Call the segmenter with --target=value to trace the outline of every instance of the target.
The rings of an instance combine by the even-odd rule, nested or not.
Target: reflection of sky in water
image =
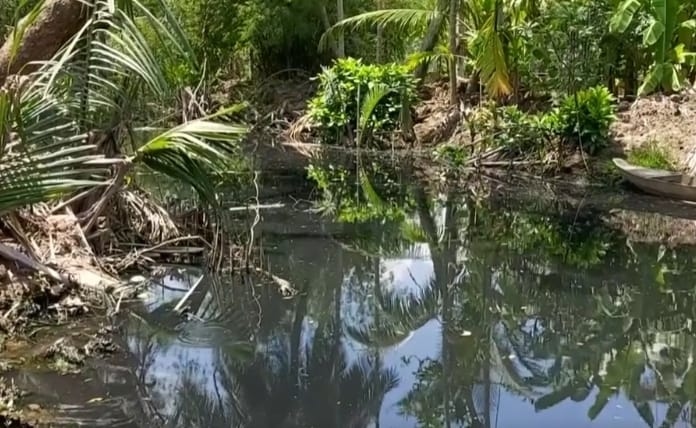
[[[164,407],[159,409],[161,413],[172,416],[175,412],[175,401],[176,391],[183,377],[188,373],[192,381],[199,385],[203,390],[212,395],[216,393],[213,374],[215,357],[215,349],[211,347],[194,347],[175,341],[162,347],[157,347],[152,363],[147,372],[146,383],[151,385],[150,390],[154,396],[163,398],[160,403]],[[166,275],[157,281],[150,291],[142,296],[146,307],[151,311],[156,309],[164,304],[177,302],[186,294],[186,290],[193,285],[200,274],[199,270],[183,274],[183,278]],[[141,337],[128,337],[128,343],[132,350],[137,348]],[[219,393],[224,394],[223,390],[218,386]],[[158,282],[165,287],[157,286]]]
[[[418,254],[418,257],[410,258],[386,258],[381,261],[380,271],[381,273],[380,282],[383,286],[384,292],[392,292],[397,296],[403,296],[411,294],[417,295],[429,286],[434,274],[433,267],[428,246],[424,244],[413,245],[413,253]]]
[[[532,373],[511,355],[492,355],[490,379],[493,383],[492,392],[491,427],[535,428],[540,427],[624,427],[628,428],[647,426],[623,391],[613,397],[595,421],[590,421],[587,416],[597,393],[596,387],[586,399],[576,403],[568,399],[548,409],[537,412],[532,401],[551,391],[549,387],[532,387],[510,384],[516,381],[504,372],[501,361],[507,358],[520,377],[531,377]],[[398,344],[381,351],[384,367],[395,369],[399,375],[399,384],[385,395],[380,412],[380,427],[385,428],[417,427],[415,417],[400,414],[399,403],[410,391],[416,379],[415,375],[419,361],[439,358],[441,346],[441,325],[437,316]],[[156,381],[152,389],[156,396],[163,397],[163,413],[173,415],[176,389],[185,371],[193,367],[192,379],[212,397],[215,393],[214,377],[215,351],[214,347],[191,347],[175,341],[167,347],[158,349],[148,375],[148,381]],[[380,261],[380,279],[383,289],[399,296],[422,293],[434,275],[427,247],[423,245],[411,249],[402,257],[385,258]],[[369,323],[374,315],[356,290],[371,290],[371,286],[353,287],[358,279],[354,271],[349,271],[344,278],[342,294],[342,317],[345,324]],[[145,301],[151,310],[164,301],[175,301],[183,297],[184,291],[158,289]],[[348,337],[343,337],[349,363],[357,361],[361,355],[370,351]],[[301,342],[307,347],[315,334],[317,322],[308,316],[303,322]],[[545,327],[530,317],[517,327],[529,336],[542,335]],[[286,339],[257,344],[257,351],[268,351],[273,348],[286,349],[289,345]],[[665,417],[668,405],[651,403],[656,420],[655,426],[659,426]],[[498,323],[490,334],[497,337],[503,349],[508,349],[505,343],[509,336]],[[194,281],[183,281],[165,278],[166,285],[185,288]],[[553,359],[540,359],[534,361],[543,370],[548,370],[553,363]],[[685,422],[679,422],[676,426],[689,427]],[[130,345],[135,347],[135,339],[131,338]],[[477,404],[477,411],[483,411]],[[495,283],[494,288],[500,289]]]

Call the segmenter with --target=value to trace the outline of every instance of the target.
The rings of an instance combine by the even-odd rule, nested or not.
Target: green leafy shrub
[[[415,99],[416,82],[407,67],[395,64],[375,65],[362,63],[359,59],[347,58],[337,60],[332,67],[325,68],[319,76],[319,86],[316,96],[309,102],[309,114],[312,120],[318,123],[324,133],[324,142],[337,142],[347,131],[355,136],[361,106],[372,90],[378,87],[383,87],[389,91],[372,110],[372,116],[367,120],[363,119],[368,129],[387,131],[394,130],[399,126],[402,107]]]
[[[553,112],[544,114],[530,114],[522,111],[516,106],[503,107],[499,112],[499,116],[498,131],[496,135],[496,140],[498,144],[504,146],[510,151],[516,154],[533,153],[540,153],[549,146],[549,143],[556,138],[559,133],[560,125],[559,119],[557,113]]]
[[[248,74],[257,77],[267,75],[290,68],[317,70],[321,62],[326,57],[317,54],[317,45],[324,26],[322,22],[321,11],[315,0],[239,0],[235,1],[209,0],[172,0],[174,10],[201,61],[205,59],[207,71],[212,74],[232,71],[236,76]]]
[[[562,102],[558,112],[561,125],[562,136],[566,142],[579,145],[585,151],[593,155],[607,146],[609,142],[609,129],[615,118],[613,103],[615,98],[606,87],[599,86],[580,91],[573,95],[568,95]]]
[[[519,38],[526,44],[519,62],[519,68],[524,82],[539,93],[556,94],[572,93],[576,89],[590,87],[609,80],[607,54],[614,46],[606,41],[609,30],[608,20],[613,8],[608,0],[557,0],[547,3],[543,11]],[[612,64],[615,72],[617,66]]]
[[[219,72],[226,76],[259,78],[273,75],[281,71],[280,78],[288,74],[284,72],[302,70],[314,73],[333,56],[333,51],[329,48],[318,51],[319,41],[327,25],[334,25],[337,19],[336,2],[309,0],[171,0],[173,9],[201,62],[205,59],[206,71],[213,76]],[[346,51],[367,59],[376,59],[377,53],[375,28],[367,27],[352,28],[344,34]],[[398,61],[402,59],[408,47],[419,38],[395,29],[387,28],[382,32],[380,61],[391,59]],[[374,0],[344,0],[344,16],[349,17],[376,9]],[[384,0],[383,6],[389,8],[411,8],[413,0]],[[156,4],[158,0],[145,0],[146,3]],[[4,12],[0,6],[0,24]],[[15,2],[19,0],[2,0]]]
[[[459,167],[463,166],[469,158],[468,151],[469,150],[461,145],[451,143],[447,143],[438,146],[434,152],[435,159],[454,167]]]
[[[536,150],[541,141],[536,132],[531,115],[522,111],[516,106],[511,106],[500,109],[499,116],[499,131],[497,138],[500,144],[508,148],[517,153],[523,153],[532,150]]]
[[[614,97],[604,86],[597,86],[566,97],[562,100],[560,107],[545,113],[529,114],[514,106],[504,107],[498,110],[498,119],[496,128],[487,130],[495,134],[494,140],[498,145],[506,147],[512,154],[540,153],[549,148],[554,141],[561,141],[578,146],[589,153],[594,154],[608,145],[609,139],[609,129],[615,118],[613,105]]]
[[[478,207],[477,213],[481,226],[475,230],[479,238],[496,242],[505,249],[524,256],[531,261],[538,257],[547,262],[554,262],[585,269],[598,265],[617,247],[616,233],[604,225],[598,216],[593,216],[591,212],[579,216],[573,212],[540,214],[531,212],[515,211],[508,209],[496,210]]]
[[[669,170],[674,169],[674,162],[671,156],[667,150],[659,145],[656,141],[649,141],[649,142],[631,150],[628,155],[628,161],[633,164],[645,167],[652,168]]]

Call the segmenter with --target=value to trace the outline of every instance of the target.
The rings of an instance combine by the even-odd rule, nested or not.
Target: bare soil
[[[612,128],[612,133],[617,143],[626,151],[650,142],[655,142],[667,150],[678,167],[685,170],[692,171],[696,168],[696,94],[693,90],[682,93],[668,96],[658,94],[638,99],[631,103],[624,103],[620,106],[617,119]]]

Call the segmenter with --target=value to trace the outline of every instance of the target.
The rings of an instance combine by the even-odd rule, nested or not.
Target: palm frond
[[[97,153],[95,145],[85,143],[86,135],[76,135],[74,123],[65,120],[63,113],[53,98],[43,98],[29,85],[27,89],[20,79],[0,91],[0,168],[0,186],[3,190],[0,196],[0,213],[5,213],[30,204],[49,201],[85,187],[105,185],[110,175],[108,167],[123,160],[107,159]]]
[[[11,123],[12,125],[12,116],[11,105],[12,101],[9,94],[5,90],[0,90],[0,159],[1,161],[5,151],[6,146],[10,141],[10,134],[12,130]]]
[[[398,31],[407,31],[426,24],[441,13],[433,9],[385,9],[363,13],[347,18],[335,24],[324,33],[320,39],[319,46],[319,50],[325,50],[330,39],[342,30],[356,30],[362,28],[369,28],[373,26],[381,27],[385,27],[389,26],[394,27]]]
[[[497,14],[493,14],[486,22],[476,38],[472,43],[475,47],[476,55],[476,63],[489,94],[497,97],[507,95],[512,91],[511,87],[509,74],[501,35],[496,26]]]
[[[95,146],[85,145],[80,147],[66,148],[56,151],[50,151],[39,149],[20,151],[13,153],[6,153],[0,166],[0,186],[3,190],[0,196],[0,214],[31,204],[55,199],[65,194],[82,188],[103,185],[107,182],[109,171],[106,167],[118,160],[107,160],[102,156],[94,154]],[[10,144],[8,151],[13,150]]]
[[[367,173],[361,168],[359,171],[359,180],[361,188],[369,204],[373,206],[376,209],[384,209],[388,208],[388,204],[382,199],[374,188]]]
[[[0,211],[56,197],[82,187],[104,184],[109,174],[105,166],[124,161],[105,159],[96,154],[104,149],[91,145],[90,133],[109,135],[116,145],[123,147],[128,137],[135,153],[127,161],[140,160],[150,167],[191,185],[205,201],[214,204],[216,200],[213,176],[227,168],[236,141],[245,130],[241,127],[216,123],[213,116],[165,130],[142,145],[134,138],[152,134],[152,129],[144,129],[132,124],[133,107],[145,98],[163,103],[173,98],[174,92],[161,66],[161,57],[156,57],[151,33],[146,37],[141,28],[148,23],[161,44],[183,60],[193,63],[195,58],[182,30],[162,0],[158,0],[165,16],[156,15],[137,0],[94,0],[90,15],[82,27],[51,60],[43,62],[37,71],[30,75],[18,94],[0,95],[0,155],[4,162],[0,169],[0,181],[4,191],[0,201]]]
[[[141,29],[144,25],[149,26],[159,42],[158,47],[179,59],[194,64],[195,58],[180,29],[172,19],[158,20],[153,13],[136,0],[129,0],[130,7],[121,7],[105,0],[98,0],[93,4],[92,14],[82,27],[51,60],[44,63],[40,70],[32,76],[35,88],[41,88],[44,98],[57,97],[73,117],[83,124],[83,128],[98,128],[118,122],[117,118],[127,114],[127,107],[147,94],[149,99],[163,102],[172,97],[174,92],[161,66],[161,58],[155,55],[153,43],[144,35]],[[140,13],[139,17],[133,16],[133,8]],[[146,24],[137,23],[144,19]]]
[[[201,119],[183,124],[154,137],[138,149],[134,160],[141,160],[150,168],[191,185],[203,200],[216,207],[217,201],[212,175],[222,173],[228,168],[230,156],[236,149],[236,143],[247,130],[243,127],[224,124]]]
[[[145,15],[148,23],[156,29],[155,35],[160,42],[161,47],[168,49],[172,45],[180,57],[186,61],[188,65],[195,69],[199,69],[195,52],[190,44],[178,20],[174,15],[164,0],[155,0],[164,14],[164,18],[155,16],[150,9],[137,0],[131,0],[138,10]]]
[[[360,103],[359,132],[362,137],[368,130],[375,109],[382,99],[394,91],[386,85],[380,83],[371,88],[370,89],[367,95]],[[359,137],[358,145],[361,142]]]
[[[420,65],[430,63],[441,61],[439,62],[447,63],[453,59],[458,58],[464,60],[468,60],[468,57],[463,55],[452,54],[446,46],[438,45],[433,51],[427,52],[421,51],[410,54],[406,59],[407,66],[414,69]]]
[[[384,294],[379,297],[380,319],[380,325],[368,324],[358,327],[347,328],[347,333],[364,344],[387,343],[393,344],[400,342],[411,332],[416,330],[435,317],[439,310],[440,294],[432,280],[428,286],[417,293],[400,294],[390,290],[384,290]]]
[[[402,235],[408,242],[413,243],[428,243],[428,238],[426,233],[421,226],[414,221],[409,219],[401,224],[401,229]]]

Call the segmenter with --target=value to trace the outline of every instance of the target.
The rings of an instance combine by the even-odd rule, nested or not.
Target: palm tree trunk
[[[416,207],[416,211],[418,214],[421,226],[425,232],[427,238],[431,253],[440,254],[440,252],[437,246],[437,229],[435,221],[430,212],[429,204],[423,187],[417,186],[414,189],[414,196]]]
[[[493,285],[492,280],[492,276],[489,264],[485,258],[486,262],[484,266],[485,272],[482,284],[483,289],[482,292],[483,297],[481,311],[483,315],[483,324],[487,337],[485,342],[484,375],[485,376],[484,383],[485,399],[484,428],[491,428],[491,393],[492,389],[491,380],[491,365],[490,344],[493,340],[491,336],[490,326],[491,322],[489,318],[489,309],[490,304],[488,300],[489,293]]]
[[[437,43],[441,28],[445,20],[445,12],[448,6],[448,0],[440,0],[438,3],[438,14],[429,24],[426,35],[421,44],[420,51],[423,52],[431,52]],[[415,77],[420,80],[424,78],[427,72],[428,64],[425,60],[417,68],[415,72]]]
[[[374,270],[374,288],[373,292],[374,296],[374,309],[375,325],[379,328],[381,327],[380,322],[380,305],[382,294],[380,279],[380,257],[378,256],[374,258],[373,268]],[[375,344],[373,349],[374,357],[373,368],[379,377],[379,370],[382,364],[379,345]],[[382,401],[381,399],[378,405],[375,406],[374,423],[374,428],[380,428],[380,416]]]
[[[382,62],[383,56],[383,27],[380,25],[377,26],[376,41],[376,61],[378,64]],[[377,6],[378,10],[384,9],[384,0],[378,0]]]
[[[451,401],[451,390],[449,369],[451,364],[449,352],[448,332],[452,306],[450,288],[445,283],[442,289],[442,314],[441,349],[444,385],[443,398],[443,403],[445,423],[446,428],[451,428],[451,417],[450,413]]]
[[[457,84],[457,56],[456,58],[458,39],[458,20],[459,0],[451,0],[450,4],[449,23],[449,49],[451,57],[450,60],[449,80],[450,86],[450,105],[455,107],[458,103]]]
[[[338,45],[337,49],[338,57],[341,58],[345,57],[345,35],[343,29],[339,29],[338,34]],[[341,22],[345,17],[343,0],[337,0],[337,22]]]
[[[334,415],[334,426],[339,427],[341,426],[340,384],[339,380],[341,375],[339,368],[342,362],[336,361],[341,354],[340,349],[342,345],[341,340],[342,332],[341,303],[343,280],[342,274],[337,283],[334,290],[334,310],[332,323],[333,327],[331,344],[332,348],[330,361],[333,367],[331,378],[333,383],[332,390],[333,397],[332,402]],[[343,272],[343,253],[339,252],[338,272]]]
[[[328,31],[331,27],[331,25],[326,7],[325,5],[322,5],[320,9],[322,23],[324,27],[324,31]],[[328,44],[330,47],[334,56],[338,58],[338,49],[337,44],[333,36],[328,36],[329,38]]]
[[[77,33],[84,23],[88,14],[86,5],[78,0],[48,0],[43,6],[36,19],[31,19],[27,16],[20,21],[19,26],[26,26],[18,47],[12,37],[8,37],[0,49],[0,87],[8,76],[16,73],[26,74],[35,70],[39,67],[35,65],[27,66],[31,62],[47,60],[54,56],[63,45],[73,36]]]

